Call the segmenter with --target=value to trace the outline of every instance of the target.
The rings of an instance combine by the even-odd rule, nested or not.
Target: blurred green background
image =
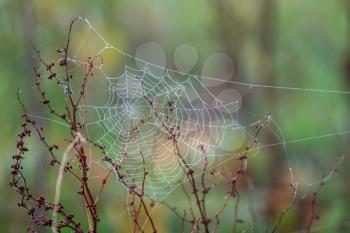
[[[30,92],[33,82],[31,41],[50,58],[57,48],[63,47],[70,20],[77,16],[86,16],[99,31],[117,47],[133,55],[139,45],[148,41],[156,42],[166,51],[167,67],[172,67],[172,55],[177,45],[186,44],[194,46],[199,54],[199,62],[191,72],[200,74],[200,67],[212,53],[223,52],[232,58],[235,70],[232,80],[242,82],[271,85],[334,90],[350,90],[350,0],[250,0],[246,1],[230,0],[201,0],[185,1],[154,0],[146,1],[123,0],[94,1],[0,0],[0,77],[2,82],[0,86],[0,231],[18,233],[25,231],[30,222],[25,212],[15,206],[19,198],[8,185],[11,156],[15,152],[16,134],[19,130],[21,111],[15,95],[17,88],[28,90],[29,96],[24,102],[33,109],[38,108],[38,102]],[[305,228],[309,213],[307,208],[308,198],[301,199],[303,193],[310,194],[318,181],[322,175],[341,153],[347,155],[339,168],[339,174],[331,179],[319,196],[321,218],[316,224],[315,232],[348,232],[350,228],[350,203],[349,162],[348,156],[350,138],[348,134],[327,137],[287,144],[287,154],[277,147],[262,150],[249,163],[253,179],[257,183],[253,197],[258,218],[254,232],[265,232],[266,225],[273,225],[279,212],[288,204],[288,169],[284,154],[288,157],[298,181],[305,184],[296,204],[284,219],[280,232],[294,232]],[[283,131],[287,141],[346,131],[350,129],[349,118],[350,95],[332,93],[253,88],[243,99],[244,108],[252,114],[255,120],[261,119],[265,112],[270,112]],[[103,219],[100,232],[130,232],[125,193],[110,183],[99,206]],[[56,173],[48,171],[46,164],[48,160],[44,155],[39,155],[26,162],[27,173],[35,189],[52,196]],[[162,207],[155,211],[160,227],[160,232],[177,232],[180,223],[173,214]],[[63,191],[62,201],[79,211],[80,206],[76,196],[67,194]],[[232,222],[228,211],[225,215],[219,232],[230,232]],[[50,138],[58,137],[59,128],[55,125],[44,121]],[[242,217],[246,215],[248,200],[242,201]],[[222,201],[221,196],[214,196],[211,202]]]

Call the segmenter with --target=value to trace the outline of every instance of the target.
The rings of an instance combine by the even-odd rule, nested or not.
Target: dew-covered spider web
[[[79,73],[86,69],[88,57],[93,61],[94,69],[94,76],[89,80],[90,85],[87,91],[87,101],[79,106],[84,124],[84,134],[91,140],[104,146],[109,157],[120,166],[120,172],[125,175],[124,180],[139,189],[144,184],[147,195],[156,201],[164,198],[186,180],[184,169],[179,160],[180,155],[192,169],[202,169],[204,155],[208,158],[210,168],[213,169],[240,155],[247,145],[253,143],[249,150],[250,155],[256,155],[260,149],[279,145],[283,149],[291,184],[297,184],[294,174],[285,149],[288,144],[342,135],[350,133],[346,130],[290,140],[286,140],[282,130],[272,116],[268,113],[257,118],[251,117],[249,112],[242,109],[242,100],[246,93],[259,88],[272,89],[295,92],[320,94],[349,95],[350,91],[342,91],[244,83],[228,80],[221,80],[214,77],[206,77],[173,70],[133,56],[115,47],[104,38],[91,24],[86,18],[79,18],[73,27],[68,58],[70,71]],[[261,124],[270,124],[269,129],[275,139],[263,141],[255,137],[256,127]],[[218,81],[219,86],[234,88],[241,95],[219,96],[219,89],[206,84]],[[111,169],[108,164],[103,162],[101,158],[92,157],[93,161],[105,168]],[[178,151],[174,149],[174,139],[178,147]],[[148,175],[144,181],[144,174],[146,169]]]
[[[109,44],[86,19],[82,19],[85,26],[89,28],[88,34],[85,38],[100,42],[101,46],[91,54],[86,54],[86,41],[80,39],[79,50],[73,55],[69,55],[69,61],[75,66],[80,67],[86,65],[86,58],[91,57],[94,61],[94,67],[102,76],[106,82],[107,91],[106,100],[103,104],[86,104],[80,106],[81,110],[86,112],[87,118],[85,124],[86,131],[94,142],[104,145],[107,153],[112,159],[120,165],[119,173],[126,174],[125,181],[140,188],[143,182],[148,195],[153,199],[158,200],[176,188],[185,181],[184,168],[179,160],[179,156],[183,157],[188,166],[194,169],[202,169],[204,154],[208,159],[211,166],[217,157],[232,156],[234,151],[240,150],[250,136],[247,130],[256,126],[260,122],[258,121],[243,125],[239,121],[239,112],[242,102],[240,97],[227,101],[220,100],[203,82],[202,77],[184,73],[177,73],[171,70],[148,63],[126,54]],[[108,61],[108,57],[121,57],[122,68],[114,67]],[[148,171],[148,175],[144,182],[144,167]],[[175,152],[174,145],[175,139],[179,152]]]

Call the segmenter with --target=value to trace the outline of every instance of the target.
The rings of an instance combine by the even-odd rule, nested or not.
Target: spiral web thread
[[[205,85],[205,81],[216,81],[222,84],[242,88],[247,91],[253,88],[270,88],[304,92],[312,92],[334,94],[350,94],[350,91],[344,91],[252,84],[220,80],[215,78],[199,76],[164,68],[132,56],[114,47],[103,38],[87,19],[79,17],[79,21],[96,40],[95,52],[89,55],[94,61],[94,68],[99,71],[108,83],[108,99],[103,105],[92,105],[86,104],[79,106],[82,110],[87,111],[88,118],[85,123],[86,134],[96,142],[104,145],[108,155],[121,165],[120,169],[126,176],[125,180],[130,184],[134,184],[137,189],[141,187],[145,167],[149,174],[144,183],[147,195],[156,200],[160,200],[164,198],[186,180],[183,169],[175,155],[172,141],[168,137],[175,135],[179,145],[181,156],[185,158],[187,164],[194,169],[201,169],[203,161],[203,153],[212,161],[219,157],[224,158],[211,166],[214,168],[237,156],[240,149],[246,140],[239,143],[231,143],[235,140],[247,136],[249,140],[254,140],[253,133],[249,132],[262,121],[250,122],[243,125],[239,123],[239,112],[241,101],[236,99],[230,102],[223,102]],[[345,131],[286,141],[282,131],[275,121],[271,119],[277,129],[276,136],[279,141],[274,143],[266,144],[257,143],[250,151],[257,153],[258,149],[274,146],[282,146],[285,150],[286,144],[348,134],[350,131]],[[87,65],[85,52],[90,45],[83,38],[77,50],[68,59],[73,66],[72,70],[83,67]],[[112,52],[122,56],[125,64],[122,68],[122,73],[110,73],[105,70],[105,54]],[[292,184],[297,184],[294,178],[292,169],[286,156]],[[127,62],[131,59],[136,63],[142,64],[142,68],[137,68],[133,62]],[[95,162],[105,167],[99,157]]]

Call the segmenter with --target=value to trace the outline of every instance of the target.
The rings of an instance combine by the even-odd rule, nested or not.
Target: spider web
[[[223,101],[218,97],[215,88],[206,87],[206,82],[215,81],[223,85],[233,86],[244,94],[255,88],[267,88],[293,91],[338,94],[350,94],[348,91],[329,90],[243,83],[234,81],[229,81],[189,74],[165,68],[148,62],[128,54],[111,45],[91,24],[86,18],[78,18],[79,27],[75,26],[72,32],[77,34],[76,38],[73,37],[71,43],[74,53],[67,53],[71,71],[80,71],[88,65],[86,60],[89,56],[93,61],[95,73],[100,75],[105,83],[102,87],[105,99],[103,103],[93,101],[80,105],[81,112],[86,112],[87,118],[81,117],[85,122],[85,134],[93,141],[104,145],[109,156],[120,165],[121,174],[126,174],[125,181],[140,189],[143,183],[144,168],[149,172],[144,184],[147,195],[156,200],[160,200],[164,198],[186,180],[183,168],[174,152],[173,137],[178,141],[180,153],[190,167],[194,169],[202,169],[203,163],[203,153],[208,157],[210,166],[214,168],[237,156],[247,143],[256,139],[254,135],[256,127],[265,120],[247,120],[247,117],[241,117],[242,98]],[[291,184],[297,184],[286,150],[287,144],[347,134],[349,131],[338,132],[286,141],[283,132],[272,117],[271,122],[275,128],[272,132],[276,136],[276,141],[269,141],[265,143],[258,140],[255,146],[249,151],[256,154],[260,149],[275,146],[283,146],[286,161],[290,174]],[[91,96],[87,99],[99,99],[94,94],[94,88],[99,88],[99,82],[88,92]],[[109,165],[102,162],[102,158],[91,158],[98,164],[104,167]]]
[[[223,101],[216,97],[214,92],[203,83],[202,77],[184,73],[179,73],[141,60],[126,54],[109,44],[86,19],[80,18],[86,30],[83,41],[79,32],[80,41],[72,42],[79,49],[67,59],[76,67],[83,67],[87,64],[85,59],[90,56],[94,62],[94,68],[106,81],[108,90],[106,100],[103,104],[84,104],[80,106],[82,112],[86,112],[87,119],[85,123],[86,135],[95,142],[104,145],[108,156],[120,165],[120,173],[126,174],[125,180],[129,185],[133,184],[137,188],[141,188],[143,181],[144,169],[148,170],[148,175],[144,182],[145,191],[152,199],[159,200],[174,189],[185,180],[184,170],[175,151],[172,138],[176,138],[181,157],[185,159],[187,165],[194,169],[202,169],[204,154],[208,157],[210,165],[220,156],[232,155],[234,151],[241,149],[247,137],[254,137],[248,133],[249,128],[253,128],[260,122],[252,122],[245,125],[239,124],[239,111],[241,104],[241,99]],[[116,64],[109,64],[108,58],[118,57],[120,54],[123,65],[120,72]],[[98,164],[101,164],[101,160],[97,160]],[[92,39],[94,43],[87,41]]]

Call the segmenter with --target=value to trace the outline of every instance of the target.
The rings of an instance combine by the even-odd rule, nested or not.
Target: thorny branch
[[[46,63],[42,58],[38,49],[33,46],[34,51],[39,61],[40,66],[45,67],[47,80],[54,80],[59,87],[64,89],[64,93],[68,101],[65,108],[65,113],[58,114],[41,84],[44,74],[34,65],[35,84],[41,98],[40,103],[46,107],[53,116],[62,120],[69,125],[69,134],[71,139],[66,139],[70,144],[69,149],[65,155],[66,157],[72,148],[78,163],[79,171],[77,171],[63,159],[61,163],[56,154],[60,153],[58,146],[48,142],[44,135],[44,129],[33,119],[32,119],[20,97],[20,91],[17,92],[17,97],[23,111],[22,117],[23,121],[22,126],[22,132],[18,135],[18,139],[17,143],[18,153],[13,156],[14,163],[11,167],[12,178],[10,182],[10,186],[14,187],[21,197],[20,201],[18,205],[26,210],[31,217],[34,224],[43,227],[52,227],[55,232],[61,232],[62,229],[69,228],[78,233],[84,232],[80,223],[74,220],[74,215],[66,212],[63,204],[59,202],[59,194],[60,190],[56,190],[56,197],[53,203],[49,202],[46,197],[36,196],[32,193],[24,175],[22,162],[29,150],[25,141],[33,135],[32,129],[43,145],[51,159],[50,166],[58,165],[61,169],[58,178],[58,188],[60,188],[63,173],[72,175],[80,185],[80,189],[77,193],[81,196],[84,201],[89,225],[89,233],[97,233],[97,226],[100,221],[97,212],[96,207],[98,199],[106,182],[110,175],[109,174],[104,178],[98,195],[95,198],[88,182],[89,163],[87,155],[82,142],[84,138],[81,131],[83,127],[83,122],[80,122],[77,116],[80,101],[85,101],[86,84],[92,76],[93,59],[88,58],[86,64],[86,71],[82,79],[79,95],[75,101],[72,92],[72,87],[70,82],[73,78],[69,71],[67,59],[70,36],[74,23],[77,19],[71,20],[66,47],[56,51],[65,56],[57,61],[58,68],[55,63]],[[61,81],[57,76],[56,70],[61,69],[61,66],[65,71],[65,77]],[[57,214],[62,220],[56,221]],[[49,212],[53,214],[46,213]]]

